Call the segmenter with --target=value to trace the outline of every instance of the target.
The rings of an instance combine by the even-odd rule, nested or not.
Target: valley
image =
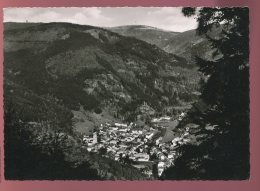
[[[137,32],[128,33],[131,27],[126,30],[124,26],[116,28],[104,28],[66,23],[5,23],[4,38],[4,90],[5,112],[16,116],[18,127],[28,126],[26,132],[35,136],[46,137],[50,132],[54,137],[63,134],[70,137],[68,144],[76,150],[81,150],[76,154],[71,150],[65,151],[62,145],[57,146],[65,156],[63,160],[78,169],[78,165],[87,164],[91,169],[95,169],[96,176],[102,179],[120,179],[122,165],[130,168],[133,173],[132,179],[159,179],[164,169],[174,164],[174,160],[178,155],[175,148],[187,141],[183,136],[185,132],[175,132],[174,130],[183,116],[199,98],[201,75],[189,56],[195,53],[184,53],[198,37],[187,38],[187,43],[177,47],[177,42],[172,44],[174,51],[164,44],[178,37],[182,34],[145,26],[136,27]],[[112,160],[116,168],[111,170],[105,163]],[[34,145],[41,145],[42,139],[36,139]],[[129,179],[128,175],[124,174],[121,178]],[[102,161],[103,168],[95,161]],[[96,160],[91,159],[95,154]],[[46,155],[46,151],[41,151]]]

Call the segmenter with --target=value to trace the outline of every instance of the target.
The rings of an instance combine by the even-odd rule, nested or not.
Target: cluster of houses
[[[171,119],[171,117],[167,116],[163,116],[158,118],[154,118],[150,121],[153,123],[158,123],[168,121],[172,120]],[[181,112],[177,119],[179,121],[181,121],[186,115],[186,113],[182,112]]]
[[[132,165],[148,175],[151,176],[153,175],[152,171],[152,167],[154,164],[157,165],[158,175],[160,177],[165,168],[167,168],[174,164],[174,160],[175,160],[178,154],[175,150],[181,144],[185,143],[185,136],[177,137],[170,142],[163,142],[163,138],[158,129],[151,127],[139,127],[132,123],[128,124],[118,123],[111,124],[107,123],[105,124],[101,124],[100,128],[92,135],[83,137],[83,141],[87,144],[87,148],[89,152],[101,153],[101,149],[103,155],[117,161],[125,161],[125,159]],[[164,117],[163,120],[171,120],[167,117]],[[188,131],[184,134],[187,135]]]

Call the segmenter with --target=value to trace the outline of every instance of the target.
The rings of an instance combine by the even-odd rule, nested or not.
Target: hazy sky
[[[161,7],[139,7],[109,8],[92,7],[90,8],[8,8],[4,9],[4,22],[24,22],[28,19],[28,22],[67,22],[90,25],[107,27],[111,26],[130,25],[147,25],[167,30],[176,31],[180,32],[196,28],[197,24],[195,18],[188,18],[183,16],[181,12],[181,8]]]

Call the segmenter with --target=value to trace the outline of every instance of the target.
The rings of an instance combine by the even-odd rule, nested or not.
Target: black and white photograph
[[[48,7],[11,7],[3,9],[4,22],[3,31],[4,116],[4,177],[8,180],[135,180],[248,180],[250,176],[249,128],[249,9],[245,7]]]

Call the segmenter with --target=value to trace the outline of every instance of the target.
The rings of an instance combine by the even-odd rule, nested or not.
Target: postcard
[[[257,96],[259,92],[256,85],[259,68],[256,63],[260,56],[256,53],[260,46],[256,42],[259,25],[257,20],[256,2],[225,2],[220,1],[158,2],[153,4],[148,2],[98,2],[94,3],[50,1],[17,1],[11,2],[5,1],[1,4],[2,10],[1,48],[2,54],[2,108],[1,177],[0,188],[7,191],[26,190],[68,190],[72,189],[81,190],[87,188],[91,190],[132,190],[138,188],[144,190],[159,190],[174,188],[181,190],[204,190],[220,188],[226,190],[254,190],[260,187],[259,183],[258,158],[259,132],[257,114],[259,107]]]

